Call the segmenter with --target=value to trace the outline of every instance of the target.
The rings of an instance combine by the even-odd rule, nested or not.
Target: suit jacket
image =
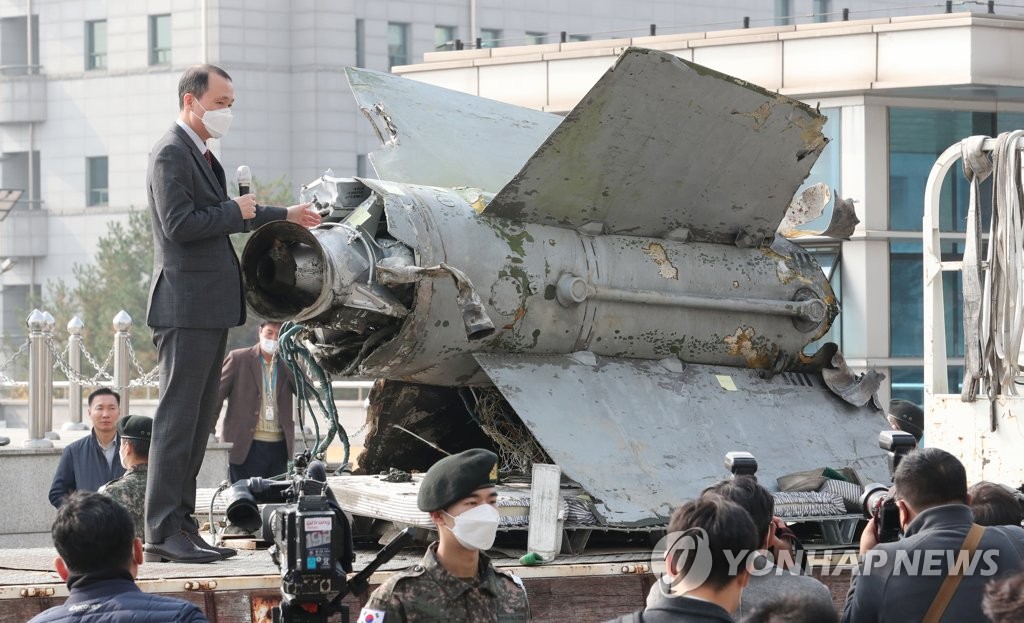
[[[243,221],[238,204],[227,196],[224,170],[215,158],[211,167],[185,130],[175,124],[152,149],[147,174],[147,191],[154,236],[154,263],[148,303],[147,322],[150,327],[221,329],[239,325],[245,322],[245,310],[239,262],[227,234],[243,232]],[[258,206],[253,228],[268,222],[287,218],[285,208]]]
[[[228,407],[222,419],[220,429],[220,440],[234,444],[229,454],[229,462],[236,465],[243,463],[249,452],[259,417],[261,408],[262,356],[259,344],[252,347],[230,351],[223,363],[218,400],[218,410],[228,398]],[[290,457],[294,449],[294,423],[292,415],[292,396],[295,391],[294,377],[280,359],[274,359],[277,372],[276,393],[276,416],[284,434]]]

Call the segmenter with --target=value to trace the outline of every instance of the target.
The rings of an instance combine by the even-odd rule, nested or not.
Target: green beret
[[[429,512],[444,509],[464,498],[481,488],[494,486],[497,480],[497,455],[487,449],[471,449],[461,453],[445,457],[433,465],[427,472],[421,481],[417,502],[420,511]]]
[[[152,425],[153,421],[151,417],[136,415],[129,415],[118,420],[116,426],[117,431],[122,438],[143,440],[147,441],[151,440],[152,432]]]

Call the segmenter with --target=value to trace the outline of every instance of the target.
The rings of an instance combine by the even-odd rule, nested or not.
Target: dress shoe
[[[210,544],[197,533],[193,533],[185,531],[184,532],[193,545],[202,550],[214,552],[218,554],[223,560],[234,556],[238,553],[236,549],[225,547],[220,547]]]
[[[150,562],[208,563],[222,559],[221,554],[205,549],[200,549],[189,539],[187,533],[180,532],[159,543],[145,543],[144,548],[144,561]]]

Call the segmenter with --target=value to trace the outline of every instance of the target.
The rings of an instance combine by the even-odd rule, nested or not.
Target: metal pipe
[[[42,395],[44,378],[42,372],[42,360],[46,346],[43,330],[45,326],[45,318],[40,310],[34,309],[27,319],[27,325],[29,329],[29,380],[28,384],[29,402],[29,425],[28,438],[25,442],[25,447],[44,448],[53,447],[52,441],[44,438],[43,403]]]
[[[129,415],[129,388],[130,380],[129,376],[130,366],[130,332],[132,325],[132,319],[124,309],[114,316],[113,325],[116,332],[114,342],[114,388],[120,395],[120,410],[123,415]]]
[[[82,422],[82,386],[79,380],[81,376],[81,355],[82,333],[84,326],[83,321],[76,315],[68,322],[67,327],[69,333],[68,348],[68,366],[72,373],[72,378],[68,378],[68,391],[67,389],[69,421],[65,428],[72,430],[79,430],[85,428]]]
[[[50,439],[59,439],[59,435],[53,430],[53,359],[52,338],[55,325],[55,318],[47,311],[43,311],[44,323],[43,336],[44,340],[43,361],[41,365],[43,377],[43,393],[44,435]]]
[[[731,312],[743,312],[787,316],[819,322],[824,319],[826,306],[822,301],[815,299],[800,301],[736,298],[701,295],[674,294],[649,290],[637,290],[588,285],[587,294],[589,299],[639,304],[677,306],[698,309]]]

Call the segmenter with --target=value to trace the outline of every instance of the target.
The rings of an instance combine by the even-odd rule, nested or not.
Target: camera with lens
[[[873,483],[866,486],[859,501],[866,519],[875,518],[876,537],[878,542],[893,542],[899,539],[901,532],[900,517],[895,498],[892,494],[892,485]],[[888,452],[887,461],[891,477],[893,476],[901,460],[907,453],[916,448],[917,443],[913,435],[902,431],[886,430],[879,433],[879,447]]]
[[[349,592],[361,593],[369,587],[368,578],[382,564],[394,556],[412,537],[412,529],[407,529],[394,538],[362,572],[347,580],[355,559],[350,524],[326,482],[326,471],[322,462],[310,460],[309,452],[297,454],[292,475],[286,480],[252,478],[235,482],[226,495],[228,521],[251,533],[261,529],[264,540],[272,543],[269,552],[281,575],[281,604],[272,610],[273,623],[322,623],[335,614],[341,614],[343,623],[348,621],[347,607],[342,605],[342,599]]]

